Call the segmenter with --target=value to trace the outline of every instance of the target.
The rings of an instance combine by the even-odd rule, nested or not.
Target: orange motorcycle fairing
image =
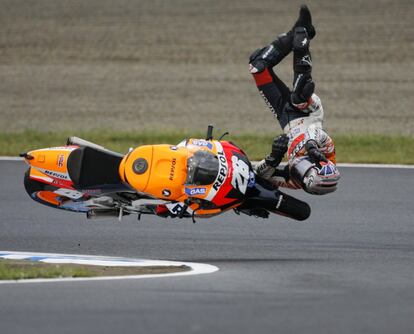
[[[139,191],[161,199],[176,201],[184,196],[184,185],[186,181],[187,171],[187,160],[189,153],[188,148],[161,144],[163,145],[148,145],[138,147],[127,155],[120,164],[119,171],[122,179],[135,189]]]
[[[53,206],[60,206],[61,204],[60,198],[61,196],[51,191],[39,191],[35,193],[35,196],[42,201],[43,201]]]

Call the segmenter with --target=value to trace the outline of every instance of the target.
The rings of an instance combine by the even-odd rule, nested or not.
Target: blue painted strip
[[[29,256],[23,259],[26,259],[24,260],[37,261],[41,261],[50,257],[40,256]]]

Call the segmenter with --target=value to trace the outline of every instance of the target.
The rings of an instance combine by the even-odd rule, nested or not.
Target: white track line
[[[0,156],[0,161],[22,161],[25,160],[21,157],[16,157],[4,156]]]
[[[192,269],[189,271],[172,273],[160,274],[137,275],[121,276],[82,277],[78,278],[63,278],[41,279],[5,280],[0,280],[0,284],[20,283],[34,283],[55,282],[111,280],[130,279],[155,278],[178,276],[182,276],[212,273],[218,271],[218,267],[206,264],[187,262],[151,260],[127,258],[98,256],[71,254],[42,253],[28,252],[0,251],[0,258],[7,259],[27,259],[47,263],[65,263],[84,264],[106,266],[120,266],[137,267],[160,266],[173,266],[178,267],[184,265]]]
[[[367,168],[391,168],[410,169],[414,169],[414,165],[394,164],[377,164],[357,163],[338,163],[337,166],[340,167],[346,167]],[[0,161],[23,161],[24,159],[20,157],[19,157],[0,156]]]
[[[410,169],[414,169],[414,165],[391,164],[378,164],[352,163],[338,163],[337,166],[340,167],[348,167],[367,168],[391,168]]]

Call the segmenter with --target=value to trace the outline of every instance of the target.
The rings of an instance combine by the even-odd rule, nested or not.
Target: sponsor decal
[[[262,59],[266,59],[273,50],[274,48],[275,47],[271,44],[262,56]]]
[[[304,147],[306,143],[307,139],[305,136],[305,134],[301,134],[301,135],[295,138],[290,145],[288,152],[289,158],[291,162],[299,153]]]
[[[291,140],[292,139],[298,135],[299,135],[301,130],[298,126],[297,128],[294,128],[290,135]]]
[[[228,171],[228,165],[227,160],[223,151],[222,150],[217,152],[217,154],[219,162],[219,172],[215,182],[214,181],[213,188],[214,190],[218,191],[218,190],[224,182],[226,178]]]
[[[169,197],[171,195],[171,191],[169,189],[166,189],[162,190],[162,195],[165,197]]]
[[[260,95],[261,95],[265,102],[265,103],[268,107],[272,113],[273,115],[277,116],[277,112],[276,111],[267,98],[264,94],[263,91],[259,90]]]
[[[250,176],[250,171],[249,167],[246,162],[234,155],[233,155],[231,159],[232,160],[233,170],[231,183],[233,187],[239,191],[243,194],[246,192],[246,188],[247,188]]]
[[[47,175],[51,176],[52,177],[58,178],[66,180],[69,180],[69,177],[67,175],[60,173],[59,173],[52,171],[47,170],[43,170],[42,172]]]
[[[276,206],[276,209],[280,209],[279,208],[283,199],[283,195],[280,195]]]
[[[207,189],[204,187],[196,187],[190,188],[186,187],[185,189],[185,193],[190,196],[199,195],[203,195],[205,194]]]
[[[170,181],[173,181],[175,172],[176,162],[176,158],[173,158],[171,164],[169,178]]]
[[[178,203],[171,203],[165,204],[168,210],[175,215],[179,215],[185,209],[186,209],[185,213],[192,214],[193,210],[189,207],[185,205],[185,203],[180,202]]]
[[[58,156],[57,163],[58,167],[63,167],[65,158],[66,157],[62,154]]]
[[[212,150],[213,146],[214,145],[210,142],[205,140],[197,139],[193,139],[191,143],[192,144],[196,146],[205,147],[206,147],[211,150]]]
[[[217,155],[219,162],[219,172],[213,185],[205,199],[211,201],[215,196],[217,192],[221,186],[225,181],[228,173],[228,163],[224,153],[223,148],[220,142],[215,141],[216,151],[217,149]]]

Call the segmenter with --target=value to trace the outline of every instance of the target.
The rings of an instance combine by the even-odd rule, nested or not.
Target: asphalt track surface
[[[358,168],[342,168],[341,187],[337,193],[324,197],[313,197],[299,193],[298,197],[309,201],[314,211],[307,222],[296,222],[276,216],[266,220],[228,214],[209,220],[200,220],[196,225],[186,220],[168,220],[146,217],[140,223],[129,217],[121,223],[110,220],[88,221],[82,215],[50,209],[30,200],[23,189],[22,180],[25,167],[22,162],[0,162],[0,250],[90,254],[210,263],[219,267],[221,271],[211,274],[185,277],[91,282],[66,282],[0,285],[0,333],[9,333],[287,333],[411,333],[414,327],[414,210],[413,205],[414,169]]]

